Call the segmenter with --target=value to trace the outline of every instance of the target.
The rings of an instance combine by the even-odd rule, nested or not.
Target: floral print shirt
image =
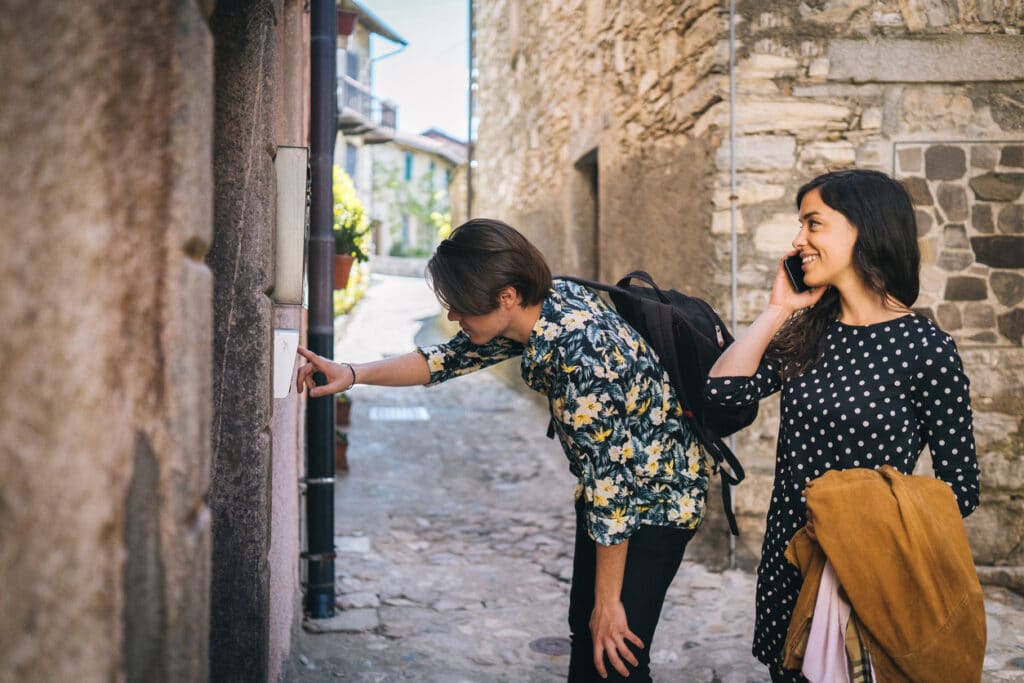
[[[711,466],[682,413],[666,371],[641,336],[592,291],[575,283],[556,280],[526,345],[500,336],[484,345],[474,345],[462,331],[445,344],[418,349],[428,361],[432,385],[520,355],[522,376],[529,386],[547,397],[555,429],[568,459],[570,470],[578,479],[577,496],[584,496],[590,537],[602,545],[615,545],[629,538],[639,525],[670,526],[694,530],[702,520]]]

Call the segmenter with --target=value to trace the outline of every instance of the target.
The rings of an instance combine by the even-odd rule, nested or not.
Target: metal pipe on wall
[[[474,191],[473,182],[474,138],[474,127],[473,122],[475,98],[475,90],[476,78],[474,74],[475,62],[475,31],[474,0],[467,0],[468,8],[468,72],[467,115],[467,159],[466,182],[467,193],[466,202],[466,220],[473,218],[473,198]]]
[[[308,346],[313,352],[328,358],[334,356],[333,302],[334,241],[333,236],[333,166],[337,119],[336,69],[337,15],[335,0],[311,0],[311,61],[310,158],[311,172],[310,237],[308,267],[309,289]],[[329,396],[308,399],[306,410],[307,444],[306,485],[307,550],[303,555],[308,563],[305,608],[313,619],[326,618],[334,614],[334,408],[334,398]]]
[[[730,209],[731,259],[730,282],[731,306],[731,327],[734,335],[738,334],[738,262],[737,205],[738,199],[736,173],[736,157],[735,144],[736,140],[735,117],[736,84],[735,71],[735,0],[729,0],[729,154],[730,176]],[[736,565],[736,547],[735,538],[730,532],[728,542],[728,569],[734,569]],[[736,436],[730,435],[730,449],[736,453]],[[730,513],[734,513],[734,498],[730,494]],[[731,486],[723,478],[722,486]]]

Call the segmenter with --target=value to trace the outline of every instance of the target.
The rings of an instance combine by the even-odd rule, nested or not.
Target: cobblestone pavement
[[[307,623],[294,642],[287,675],[289,681],[555,682],[564,680],[568,662],[566,616],[572,552],[572,481],[558,444],[545,438],[546,416],[543,405],[499,373],[484,371],[432,388],[357,387],[354,391],[349,453],[350,473],[340,477],[336,489],[337,617]],[[767,682],[767,672],[749,653],[753,619],[754,577],[743,571],[711,572],[699,564],[685,561],[669,592],[652,652],[653,672],[658,682]],[[368,296],[359,304],[338,344],[338,359],[363,361],[408,351],[416,344],[439,340],[431,319],[440,310],[422,279],[374,275]],[[1024,599],[1003,589],[987,587],[989,642],[984,681],[1024,680]]]

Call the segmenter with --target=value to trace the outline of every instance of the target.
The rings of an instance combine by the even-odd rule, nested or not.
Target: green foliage
[[[333,166],[333,230],[336,254],[353,256],[358,263],[368,261],[371,235],[371,226],[362,203],[358,197],[352,179],[337,165]]]
[[[401,172],[397,167],[377,164],[374,171],[384,179],[382,185],[390,191],[393,205],[401,212],[415,218],[421,225],[432,225],[436,232],[436,242],[447,238],[452,229],[450,212],[447,195],[444,189],[435,190],[431,189],[431,177],[429,173],[423,174],[416,182],[419,192],[414,192],[412,181],[401,180]],[[398,246],[397,252],[393,247],[391,255],[412,255],[422,253],[429,256],[435,244]]]
[[[336,164],[333,168],[333,231],[336,254],[353,256],[356,260],[346,287],[333,292],[334,316],[347,314],[364,295],[369,283],[369,267],[368,262],[372,233],[372,225],[356,192],[352,179]]]
[[[436,229],[439,240],[446,239],[450,234],[452,230],[452,219],[450,210],[446,210],[442,212],[435,211],[430,214],[429,219]]]
[[[389,249],[389,256],[396,257],[412,257],[423,258],[432,256],[432,250],[426,247],[406,245],[400,242],[394,242]]]

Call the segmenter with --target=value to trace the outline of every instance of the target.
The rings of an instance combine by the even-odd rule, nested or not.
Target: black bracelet
[[[346,362],[340,362],[339,364],[344,366],[348,368],[352,375],[352,381],[349,388],[351,388],[355,385],[357,381],[356,377],[356,373],[353,366]]]

